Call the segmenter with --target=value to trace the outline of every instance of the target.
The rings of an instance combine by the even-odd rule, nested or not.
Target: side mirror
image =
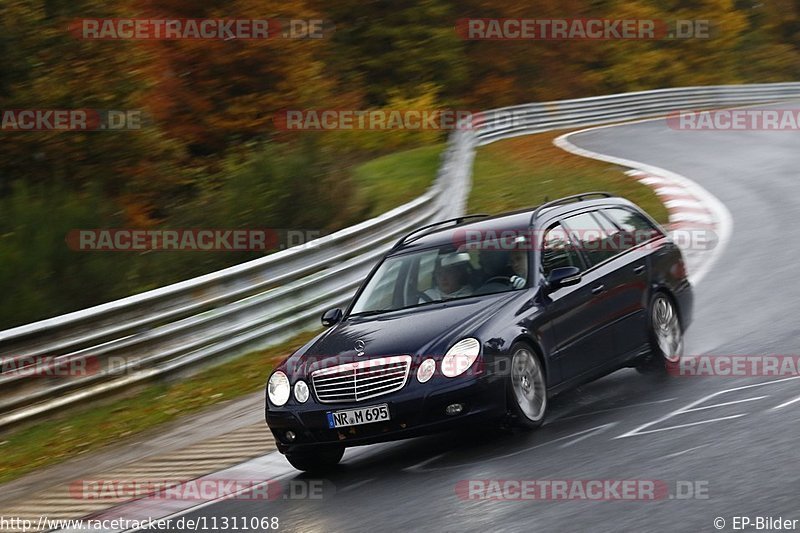
[[[574,285],[581,281],[580,269],[573,266],[561,267],[553,269],[548,276],[546,282],[547,288],[551,291],[564,287]]]
[[[341,308],[334,308],[328,310],[324,312],[321,318],[322,325],[325,327],[329,327],[334,325],[341,321],[343,314]]]

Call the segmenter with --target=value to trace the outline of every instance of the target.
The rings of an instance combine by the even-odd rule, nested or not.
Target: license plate
[[[335,428],[351,426],[390,420],[388,404],[338,411],[327,412],[327,416],[329,428]]]

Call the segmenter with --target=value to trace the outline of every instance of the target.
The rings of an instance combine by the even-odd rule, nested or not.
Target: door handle
[[[641,274],[645,269],[646,268],[645,265],[639,265],[634,268],[633,271],[636,274]]]
[[[604,285],[601,284],[591,289],[591,293],[595,295],[602,293],[605,289]]]

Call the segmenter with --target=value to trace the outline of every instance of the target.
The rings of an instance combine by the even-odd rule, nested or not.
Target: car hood
[[[364,317],[351,317],[327,331],[286,360],[290,367],[294,364],[305,369],[304,374],[323,366],[331,366],[330,358],[338,358],[341,364],[384,356],[403,355],[420,356],[424,355],[441,356],[458,340],[472,335],[496,313],[498,308],[520,293],[510,292],[423,306]],[[363,341],[362,355],[357,349],[357,341]]]

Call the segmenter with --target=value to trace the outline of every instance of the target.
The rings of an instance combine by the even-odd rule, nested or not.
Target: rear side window
[[[622,239],[619,240],[620,244],[623,249],[628,249],[653,238],[661,235],[661,231],[642,215],[630,209],[613,207],[615,208],[604,208],[600,211],[620,227],[623,231]]]
[[[586,258],[591,266],[598,264],[616,255],[622,251],[618,245],[619,230],[607,221],[602,224],[594,214],[588,212],[565,218],[564,223],[570,231],[576,244]]]
[[[572,244],[566,231],[560,224],[556,224],[548,229],[543,238],[541,253],[541,261],[543,277],[547,278],[552,270],[556,268],[573,266],[583,270],[583,266],[579,256]]]

